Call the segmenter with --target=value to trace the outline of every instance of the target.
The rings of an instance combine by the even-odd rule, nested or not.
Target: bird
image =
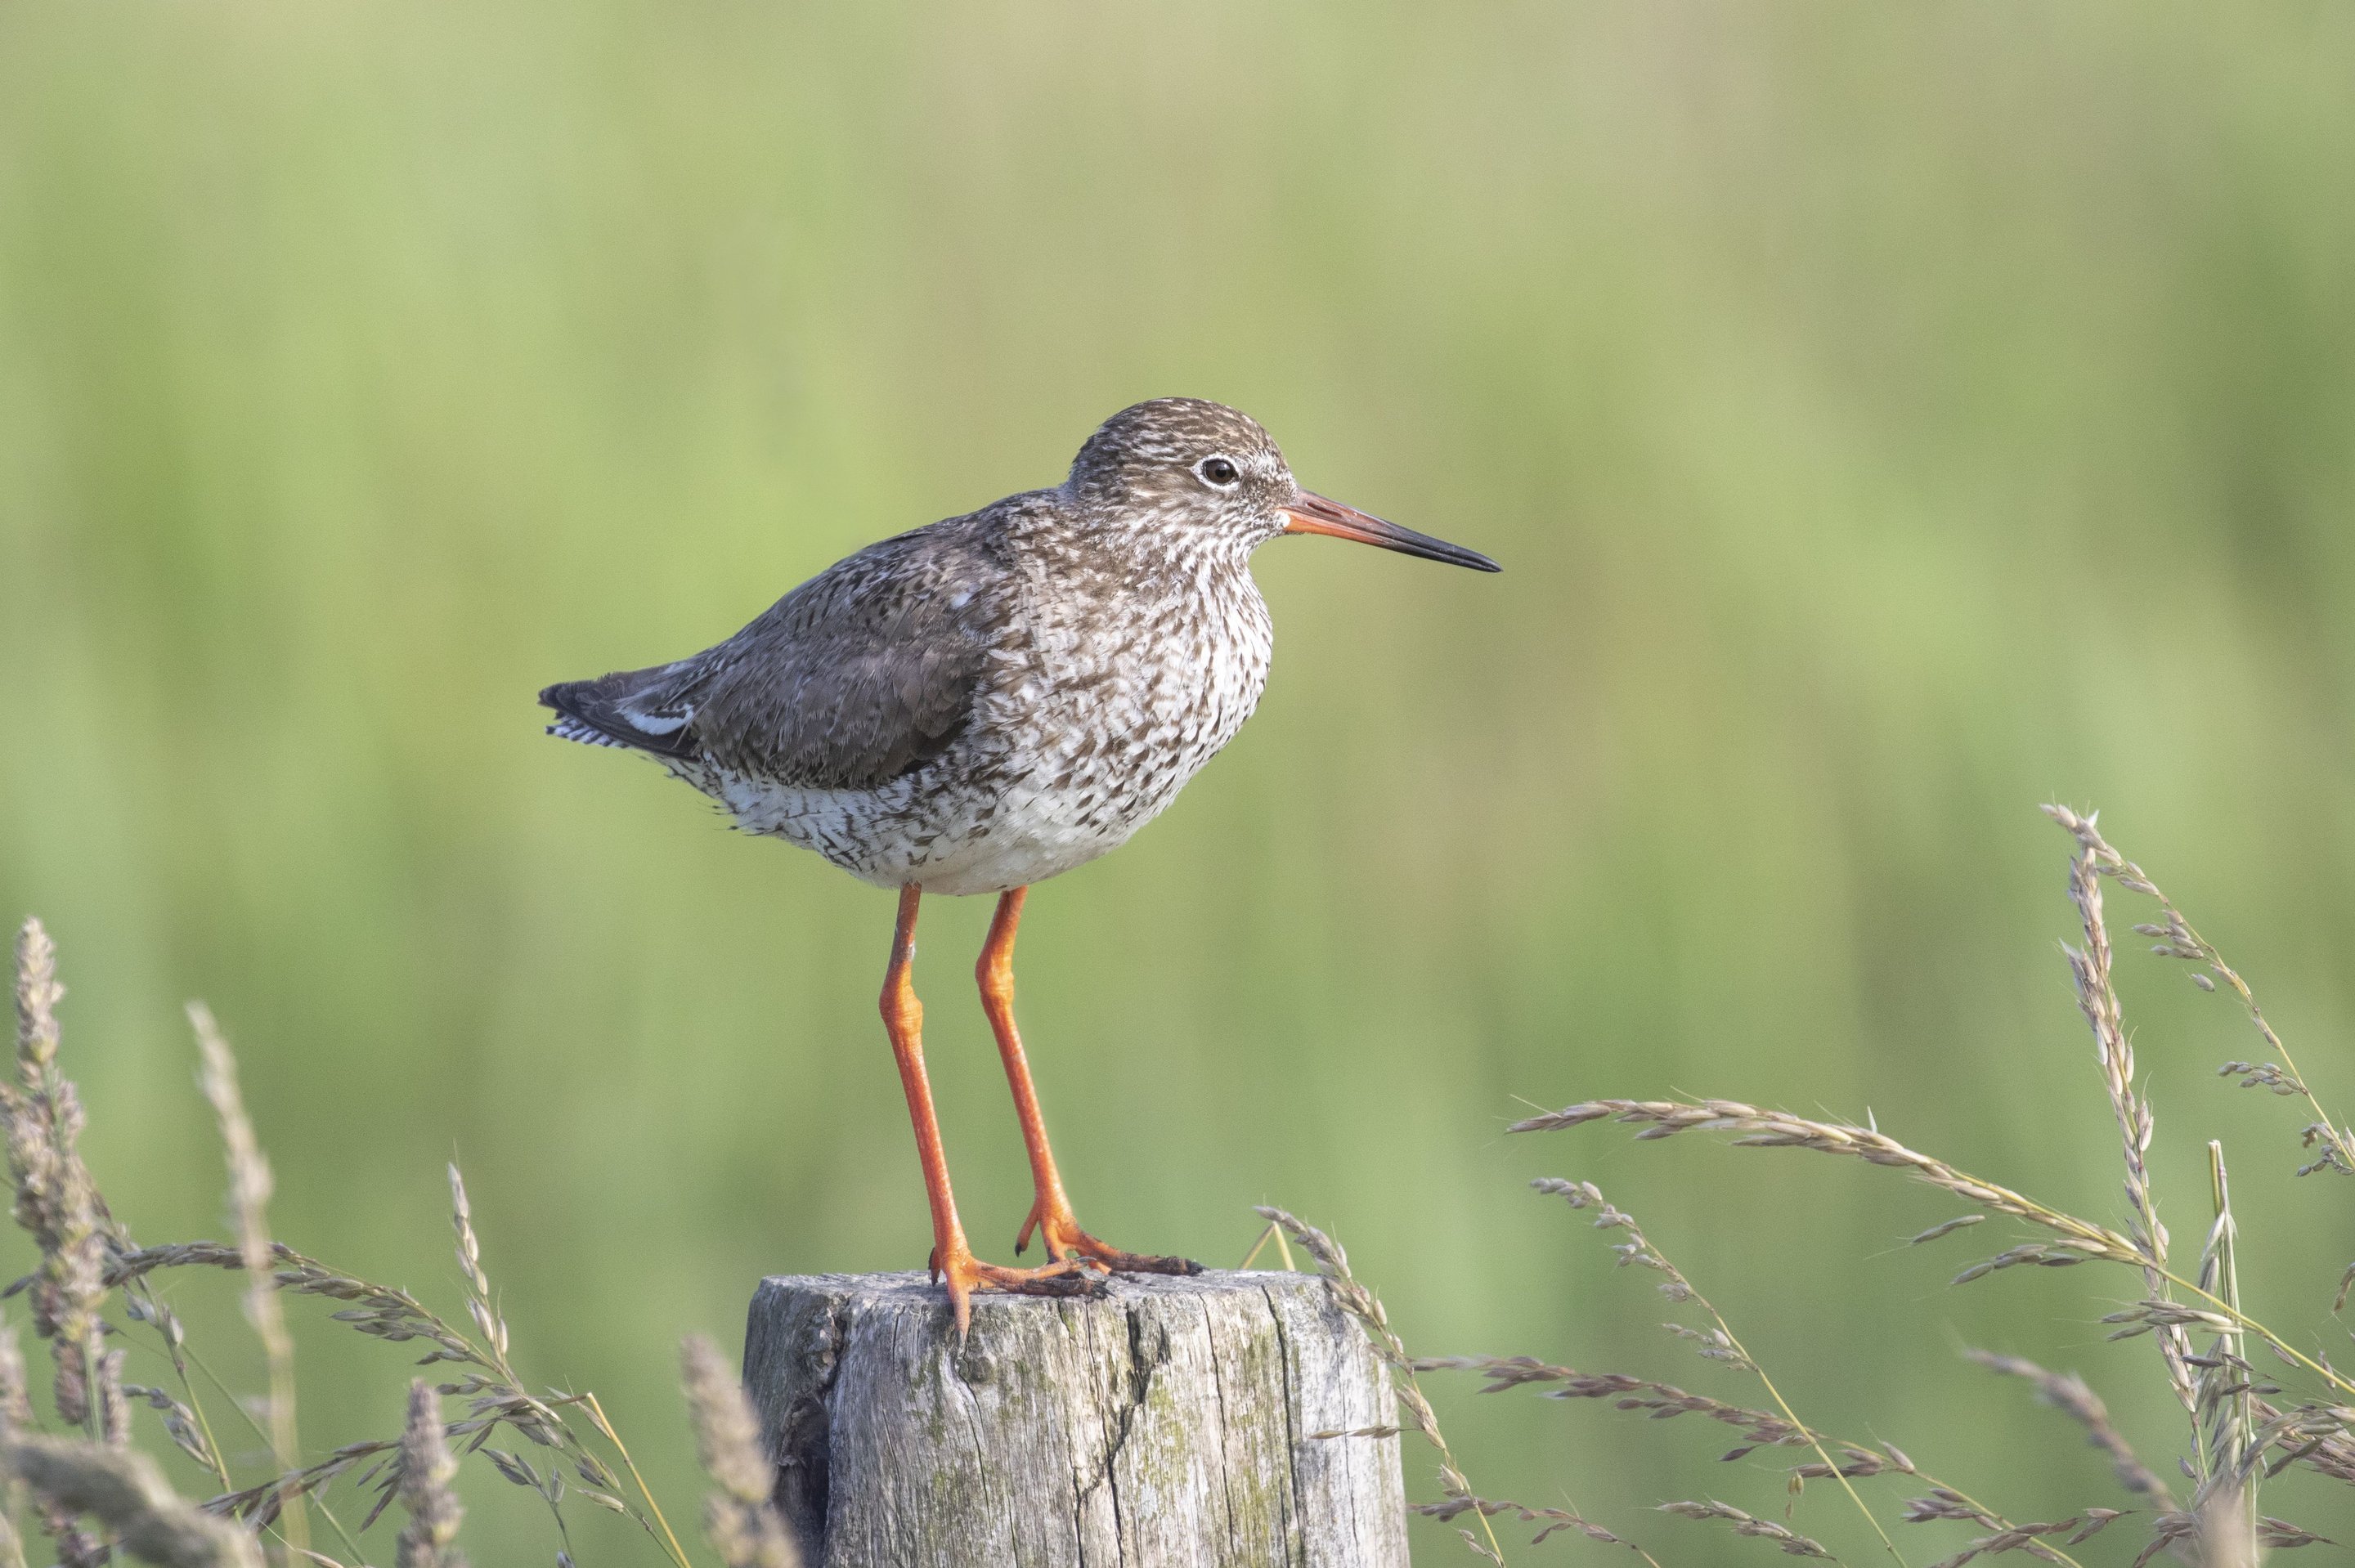
[[[741,832],[783,839],[899,897],[880,1009],[913,1126],[933,1233],[930,1267],[964,1334],[974,1291],[1089,1295],[1112,1273],[1196,1274],[1189,1259],[1124,1252],[1082,1229],[1050,1150],[1013,1010],[1013,949],[1028,888],[1114,850],[1163,810],[1252,715],[1271,670],[1273,621],[1248,567],[1256,548],[1285,535],[1326,535],[1491,573],[1491,558],[1303,490],[1268,431],[1240,410],[1199,398],[1163,397],[1120,410],[1087,438],[1060,486],[1023,493],[868,546],[794,588],[730,639],[678,662],[548,686],[538,694],[556,737],[645,754],[717,802]],[[921,1005],[911,979],[918,911],[923,895],[995,895],[997,903],[975,974],[1014,1098],[1033,1177],[1034,1202],[1015,1243],[1018,1258],[1037,1232],[1050,1261],[1038,1268],[1002,1267],[976,1258],[960,1223],[923,1063]]]

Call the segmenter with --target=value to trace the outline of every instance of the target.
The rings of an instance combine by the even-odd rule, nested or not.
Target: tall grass
[[[38,1248],[38,1267],[15,1285],[50,1357],[49,1400],[71,1436],[40,1432],[15,1329],[0,1325],[0,1562],[24,1565],[28,1537],[46,1534],[65,1568],[93,1568],[117,1551],[160,1564],[237,1568],[269,1561],[359,1568],[366,1536],[398,1501],[406,1516],[392,1546],[400,1568],[464,1568],[455,1477],[468,1457],[544,1503],[562,1564],[574,1562],[568,1504],[623,1516],[676,1568],[692,1562],[595,1393],[531,1390],[518,1369],[463,1176],[449,1168],[450,1215],[465,1327],[405,1291],[329,1266],[272,1238],[266,1213],[274,1181],[245,1106],[233,1052],[208,1009],[190,1007],[205,1091],[219,1127],[238,1241],[140,1245],[105,1201],[80,1150],[84,1117],[62,1063],[56,952],[38,921],[27,921],[16,942],[16,1067],[0,1099],[16,1217]],[[1537,1525],[1531,1546],[1565,1533],[1657,1564],[1678,1549],[1637,1539],[1614,1509],[1515,1501],[1477,1492],[1420,1381],[1425,1374],[1475,1373],[1485,1394],[1526,1389],[1659,1420],[1696,1415],[1735,1436],[1721,1463],[1769,1455],[1781,1499],[1671,1499],[1657,1509],[1803,1558],[1838,1559],[1797,1510],[1812,1486],[1834,1485],[1887,1560],[1908,1568],[1910,1526],[1959,1528],[1936,1568],[2016,1552],[2083,1568],[2079,1552],[2134,1514],[2137,1568],[2163,1552],[2195,1568],[2255,1568],[2269,1553],[2327,1541],[2269,1510],[2264,1489],[2291,1469],[2355,1487],[2355,1378],[2242,1290],[2244,1242],[2222,1141],[2209,1140],[2197,1261],[2175,1249],[2152,1167],[2158,1128],[2117,988],[2105,888],[2151,902],[2158,917],[2134,927],[2203,991],[2236,1000],[2266,1051],[2264,1061],[2229,1060],[2222,1074],[2299,1105],[2301,1157],[2287,1178],[2355,1179],[2355,1129],[2335,1120],[2239,974],[2141,867],[2109,845],[2090,813],[2045,809],[2072,839],[2067,887],[2078,927],[2064,953],[2122,1167],[2125,1213],[2115,1224],[2063,1207],[1909,1146],[1877,1125],[1797,1115],[1730,1098],[1590,1099],[1515,1123],[1512,1133],[1554,1133],[1604,1121],[1636,1127],[1639,1142],[1717,1133],[1740,1149],[1797,1149],[1893,1171],[1969,1206],[1909,1238],[1920,1247],[2008,1221],[2024,1234],[1954,1275],[1955,1287],[2020,1270],[2105,1266],[2131,1284],[2130,1298],[2099,1317],[2112,1341],[2147,1339],[2179,1418],[2171,1437],[2184,1495],[2146,1461],[2084,1378],[2014,1355],[1966,1349],[1980,1366],[2028,1383],[2107,1457],[2125,1508],[2090,1500],[2059,1519],[2020,1518],[1914,1459],[1922,1445],[1835,1432],[1803,1414],[1805,1382],[1773,1373],[1728,1316],[1640,1222],[1589,1180],[1545,1177],[1532,1183],[1607,1234],[1615,1264],[1646,1271],[1680,1319],[1662,1326],[1707,1362],[1754,1383],[1758,1405],[1627,1372],[1585,1370],[1526,1355],[1416,1358],[1333,1238],[1282,1209],[1260,1209],[1274,1237],[1297,1241],[1395,1372],[1401,1422],[1438,1451],[1439,1499],[1414,1506],[1495,1564],[1509,1561],[1499,1522]],[[301,1450],[285,1295],[341,1303],[330,1319],[378,1343],[418,1349],[449,1381],[411,1381],[399,1433],[307,1457]],[[682,1371],[702,1466],[714,1480],[705,1532],[724,1568],[793,1568],[794,1545],[768,1502],[769,1473],[751,1410],[714,1346],[689,1340]],[[168,1273],[197,1268],[243,1273],[245,1315],[265,1353],[266,1392],[240,1400],[215,1375],[155,1286]],[[183,1498],[135,1441],[140,1409],[188,1467],[219,1485],[201,1508]],[[264,1443],[269,1472],[239,1486],[216,1419],[242,1421]],[[112,1339],[144,1340],[175,1368],[174,1388],[131,1384]],[[1394,1434],[1385,1426],[1311,1435],[1327,1442]],[[2328,1307],[2346,1307],[2352,1263]],[[2345,1248],[2343,1225],[2313,1239]]]
[[[2191,982],[2211,993],[2221,980],[2243,1006],[2272,1059],[2226,1062],[2221,1073],[2298,1101],[2311,1118],[2297,1133],[2310,1158],[2289,1177],[2355,1176],[2355,1129],[2331,1118],[2243,980],[2142,869],[2105,841],[2093,815],[2049,805],[2045,812],[2073,836],[2068,885],[2079,932],[2063,948],[2116,1133],[2126,1211],[2122,1226],[2082,1216],[1906,1146],[1877,1127],[1808,1118],[1728,1099],[1593,1099],[1515,1123],[1513,1133],[1550,1133],[1605,1121],[1637,1127],[1640,1142],[1695,1132],[1728,1135],[1734,1148],[1811,1150],[1899,1171],[1973,1207],[1910,1238],[1918,1246],[2002,1219],[2025,1229],[2024,1239],[1959,1270],[1956,1287],[2012,1269],[2103,1264],[2128,1272],[2136,1298],[2101,1317],[2112,1341],[2149,1338],[2155,1367],[2182,1418],[2171,1439],[2190,1493],[2181,1499],[2137,1454],[2083,1378],[2013,1356],[1966,1350],[1989,1371],[2027,1380],[2109,1457],[2125,1508],[2089,1502],[2063,1519],[2019,1521],[1923,1468],[1892,1441],[1833,1436],[1807,1424],[1728,1321],[1636,1221],[1590,1181],[1545,1177],[1533,1183],[1616,1235],[1615,1262],[1652,1272],[1667,1302],[1700,1313],[1700,1326],[1663,1325],[1706,1359],[1753,1378],[1774,1410],[1750,1409],[1647,1378],[1581,1370],[1525,1356],[1410,1357],[1380,1304],[1328,1235],[1281,1211],[1263,1211],[1301,1242],[1401,1375],[1406,1423],[1439,1449],[1442,1500],[1417,1509],[1442,1520],[1476,1513],[1483,1531],[1460,1531],[1476,1554],[1504,1563],[1491,1518],[1544,1521],[1536,1541],[1566,1528],[1651,1558],[1649,1551],[1580,1513],[1476,1496],[1443,1436],[1415,1374],[1467,1371],[1484,1378],[1483,1393],[1532,1387],[1557,1400],[1596,1400],[1656,1420],[1699,1414],[1742,1435],[1720,1458],[1731,1464],[1761,1450],[1804,1448],[1814,1456],[1781,1466],[1784,1521],[1712,1498],[1663,1502],[1659,1510],[1768,1542],[1787,1555],[1832,1560],[1833,1552],[1787,1522],[1811,1482],[1835,1481],[1891,1562],[1908,1563],[1890,1525],[1955,1524],[1977,1531],[1936,1563],[1943,1568],[2018,1552],[2079,1568],[2073,1552],[2132,1512],[2144,1515],[2136,1568],[2164,1552],[2200,1568],[2253,1568],[2273,1551],[2328,1543],[2325,1538],[2260,1508],[2262,1488],[2291,1467],[2355,1487],[2355,1381],[2305,1335],[2271,1326],[2242,1298],[2240,1230],[2222,1142],[2207,1143],[2202,1245],[2189,1268],[2172,1252],[2149,1162],[2158,1130],[2115,982],[2105,884],[2156,904],[2160,918],[2135,926],[2160,958],[2192,965]],[[1856,1483],[1890,1477],[1920,1494],[1876,1503]],[[2341,1222],[2302,1244],[2349,1251],[2349,1228]],[[2346,1307],[2352,1264],[2328,1308]]]
[[[0,1323],[0,1473],[8,1485],[0,1546],[22,1568],[28,1524],[51,1538],[60,1568],[96,1568],[117,1552],[171,1568],[256,1568],[262,1563],[358,1568],[368,1560],[360,1540],[398,1500],[407,1516],[392,1552],[398,1568],[465,1568],[455,1541],[464,1510],[452,1487],[460,1458],[471,1457],[545,1502],[566,1568],[573,1563],[568,1501],[629,1518],[677,1568],[691,1562],[593,1391],[531,1393],[516,1369],[461,1172],[450,1167],[451,1217],[470,1334],[404,1291],[332,1268],[271,1238],[265,1210],[274,1181],[242,1100],[235,1056],[208,1008],[188,1008],[202,1061],[201,1082],[219,1124],[239,1240],[140,1246],[107,1205],[79,1153],[80,1097],[60,1068],[56,952],[39,921],[27,920],[16,944],[16,1075],[0,1097],[17,1219],[39,1247],[40,1267],[7,1290],[30,1294],[35,1333],[51,1347],[56,1411],[80,1438],[37,1432],[13,1328]],[[305,1459],[297,1436],[293,1352],[281,1298],[285,1293],[344,1303],[330,1318],[382,1344],[423,1349],[419,1365],[448,1368],[446,1382],[411,1381],[400,1433]],[[724,1568],[794,1568],[798,1558],[763,1494],[748,1491],[749,1418],[739,1390],[716,1387],[709,1346],[689,1343],[687,1387],[706,1463],[719,1481],[709,1535]],[[267,1392],[242,1399],[213,1376],[153,1287],[168,1271],[207,1268],[244,1272],[246,1317],[265,1352]],[[265,1444],[271,1473],[238,1488],[189,1368],[196,1368]],[[199,1508],[182,1498],[133,1441],[134,1397],[158,1414],[164,1437],[221,1488]],[[179,1372],[178,1393],[125,1383],[126,1351],[105,1349],[109,1335],[152,1338]],[[308,1521],[314,1510],[332,1533],[336,1555],[314,1546]],[[329,1500],[340,1483],[355,1519],[348,1526]],[[442,1400],[461,1400],[465,1414],[445,1421]]]

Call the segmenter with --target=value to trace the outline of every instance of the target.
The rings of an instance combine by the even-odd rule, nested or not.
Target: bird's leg
[[[911,884],[901,889],[893,947],[879,1004],[903,1084],[923,1172],[934,1237],[932,1269],[935,1278],[944,1280],[961,1339],[970,1324],[970,1293],[976,1289],[997,1289],[1038,1294],[1082,1295],[1092,1292],[1102,1276],[1092,1276],[1080,1266],[1060,1262],[1038,1269],[1011,1269],[979,1262],[968,1247],[955,1208],[923,1061],[921,1036],[922,1009],[911,984],[914,928],[921,897],[920,886]]]
[[[1057,1171],[1013,1014],[1012,949],[1028,888],[1016,888],[1002,894],[975,969],[984,1006],[1001,1053],[1032,1169],[1036,1198],[1015,1246],[1018,1256],[1026,1249],[1034,1230],[1039,1233],[1050,1259],[1077,1256],[1121,1272],[1197,1274],[1202,1266],[1182,1257],[1134,1255],[1111,1246],[1081,1230]]]

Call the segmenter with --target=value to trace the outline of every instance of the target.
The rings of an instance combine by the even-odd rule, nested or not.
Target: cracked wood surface
[[[1213,1272],[1194,1277],[1121,1277],[1096,1299],[975,1295],[970,1340],[959,1347],[943,1295],[919,1274],[769,1277],[750,1308],[744,1375],[778,1474],[775,1496],[813,1563],[830,1568],[921,1568],[1007,1564],[1051,1568],[1405,1568],[1407,1561],[1398,1438],[1313,1438],[1313,1432],[1392,1425],[1395,1413],[1385,1371],[1316,1277],[1278,1272]]]

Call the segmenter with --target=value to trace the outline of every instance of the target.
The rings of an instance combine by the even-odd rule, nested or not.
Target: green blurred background
[[[178,1003],[205,995],[240,1046],[289,1242],[455,1306],[440,1168],[460,1157],[527,1372],[600,1389],[679,1517],[697,1489],[672,1379],[679,1334],[736,1336],[762,1273],[915,1266],[928,1241],[911,1139],[874,1009],[891,899],[785,847],[741,841],[656,768],[543,738],[537,686],[699,649],[866,541],[1058,478],[1099,418],[1147,395],[1207,395],[1262,418],[1309,485],[1500,557],[1497,579],[1311,539],[1261,556],[1282,649],[1260,715],[1158,825],[1033,898],[1022,950],[1023,1019],[1082,1217],[1119,1243],[1236,1263],[1273,1201],[1334,1229],[1419,1352],[1520,1351],[1756,1397],[1658,1331],[1661,1304],[1529,1176],[1597,1179],[1717,1300],[1812,1422],[1883,1438],[2021,1519],[2123,1502],[2072,1427],[1954,1355],[1979,1343],[2083,1369],[2161,1468],[2181,1445],[2147,1342],[2101,1342],[2129,1279],[2094,1268],[1945,1284],[2002,1228],[1892,1252],[1955,1205],[1859,1165],[1583,1132],[1507,1139],[1513,1117],[1593,1095],[1719,1094],[1858,1118],[2102,1220],[2120,1216],[2115,1136],[2059,954],[2066,845],[2036,802],[2089,804],[2253,977],[2328,1103],[2352,1101],[2355,683],[2355,12],[2328,5],[1936,5],[887,8],[605,0],[85,5],[20,0],[0,20],[0,909],[48,917],[65,953],[69,1061],[92,1107],[87,1147],[117,1211],[151,1241],[222,1231],[219,1166]],[[2162,1204],[2187,1249],[2204,1228],[2203,1139],[2233,1151],[2255,1308],[2317,1350],[2354,1232],[2344,1183],[2295,1181],[2296,1107],[2219,1084],[2212,1064],[2254,1048],[2233,1012],[2126,946],[2125,984],[2160,1118]],[[1481,1490],[1582,1509],[1673,1562],[1756,1560],[1770,1549],[1642,1510],[1709,1493],[1775,1513],[1771,1455],[1720,1467],[1722,1430],[1511,1396],[1434,1390]],[[968,1226],[1002,1257],[1028,1200],[1020,1147],[968,974],[987,901],[933,900],[919,969],[947,1140]],[[305,1435],[322,1446],[389,1429],[405,1370],[301,1307]],[[470,1484],[475,1562],[547,1561],[545,1516],[485,1470]],[[226,1373],[256,1374],[224,1279],[175,1287]],[[1857,1562],[1875,1548],[1836,1491],[1813,1489],[1794,1520]],[[2267,1510],[2355,1540],[2355,1508],[2290,1478]],[[651,1562],[648,1544],[579,1510],[582,1564]],[[1960,1545],[1932,1526],[1900,1535],[1917,1563]],[[2083,1553],[2126,1563],[2142,1532],[2120,1528]],[[1456,1561],[1448,1531],[1416,1525],[1423,1557]]]

